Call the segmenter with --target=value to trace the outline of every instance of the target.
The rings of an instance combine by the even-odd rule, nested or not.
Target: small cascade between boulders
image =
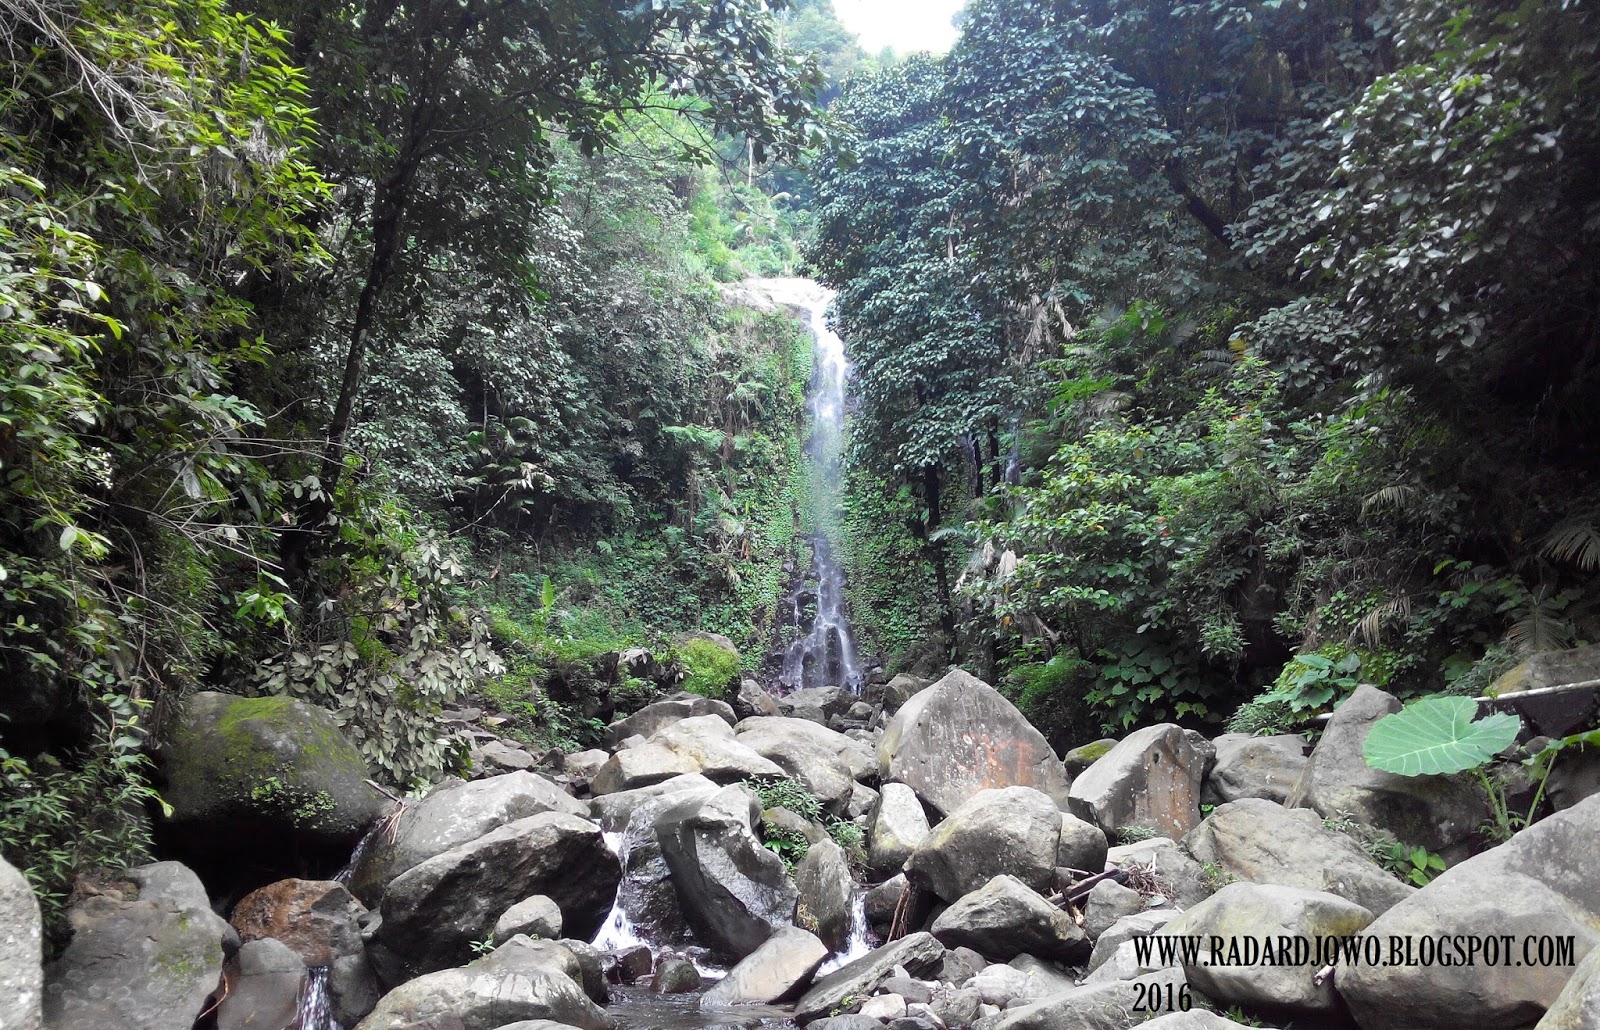
[[[869,930],[866,903],[867,890],[857,886],[852,890],[849,929],[844,948],[830,956],[818,969],[815,976],[820,978],[869,953],[873,948]]]
[[[843,483],[842,462],[849,367],[843,340],[826,324],[826,310],[834,294],[813,283],[800,281],[810,288],[789,302],[804,306],[813,336],[813,368],[808,400],[811,427],[803,448],[811,466],[810,508],[816,529],[804,537],[811,553],[810,567],[797,576],[781,605],[785,621],[797,636],[785,650],[778,682],[790,689],[840,685],[858,694],[863,680],[846,611],[844,573],[833,552],[839,529]]]
[[[301,992],[294,1026],[295,1030],[346,1030],[335,1018],[328,985],[330,970],[328,966],[317,966],[308,971]],[[380,819],[361,838],[344,866],[333,878],[334,882],[347,885],[376,834],[382,831],[388,820]]]

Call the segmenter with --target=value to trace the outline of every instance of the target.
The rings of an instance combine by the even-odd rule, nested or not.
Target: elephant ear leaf
[[[1420,700],[1375,722],[1362,748],[1369,767],[1406,776],[1454,773],[1478,767],[1513,743],[1521,727],[1518,717],[1500,712],[1476,720],[1477,704],[1473,699],[1462,697],[1435,697]]]

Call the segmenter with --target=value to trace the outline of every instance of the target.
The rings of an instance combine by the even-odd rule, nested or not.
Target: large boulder
[[[1061,814],[1050,797],[1030,787],[1016,786],[980,791],[953,812],[920,843],[904,866],[909,880],[952,903],[1001,874],[1010,874],[1037,892],[1048,890],[1053,880],[1062,825]]]
[[[1330,894],[1285,886],[1235,883],[1166,924],[1162,936],[1197,937],[1205,943],[1197,953],[1182,957],[1187,980],[1207,996],[1228,1004],[1239,1004],[1292,1016],[1330,1016],[1339,1009],[1331,978],[1318,984],[1313,977],[1320,940],[1359,935],[1373,920],[1370,910]]]
[[[1044,958],[1070,962],[1080,961],[1089,955],[1090,945],[1084,933],[1069,916],[1019,879],[1002,874],[956,901],[935,919],[929,931],[948,948],[968,947],[995,961],[1008,961],[1024,953]]]
[[[1096,823],[1110,836],[1127,827],[1144,827],[1173,838],[1180,837],[1200,822],[1199,799],[1204,764],[1181,727],[1171,723],[1144,728],[1126,737],[1073,781],[1069,794],[1069,808],[1078,818]]]
[[[907,673],[900,673],[890,679],[883,689],[882,702],[883,710],[892,714],[897,711],[914,696],[931,686],[934,681]]]
[[[1340,814],[1364,824],[1387,830],[1402,842],[1442,853],[1466,841],[1485,819],[1486,807],[1480,791],[1464,776],[1401,776],[1369,767],[1362,751],[1367,735],[1375,721],[1400,710],[1402,704],[1390,694],[1363,684],[1335,710],[1299,781],[1285,802],[1287,807],[1311,807],[1324,816]]]
[[[1600,947],[1595,947],[1579,965],[1554,1003],[1540,1020],[1534,1030],[1594,1030],[1600,1026]]]
[[[582,817],[589,816],[588,805],[572,797],[547,778],[531,772],[514,772],[477,781],[448,778],[418,800],[407,802],[390,832],[371,840],[354,867],[350,880],[351,891],[369,905],[376,905],[388,883],[397,876],[423,862],[517,820],[549,812],[559,812]]]
[[[1201,863],[1211,863],[1238,880],[1328,892],[1358,904],[1378,916],[1409,896],[1416,890],[1396,880],[1347,835],[1326,829],[1315,814],[1305,809],[1287,809],[1266,799],[1247,798],[1221,805],[1183,840],[1183,846]]]
[[[868,826],[869,869],[878,876],[890,876],[899,871],[904,863],[929,834],[930,826],[926,813],[914,790],[902,783],[884,783]]]
[[[218,916],[209,920],[166,896],[129,901],[109,895],[94,895],[74,906],[67,916],[75,934],[65,951],[45,969],[44,1026],[53,1030],[190,1030],[221,978],[224,956]]]
[[[547,895],[560,907],[565,933],[583,940],[594,935],[611,909],[621,877],[621,866],[596,825],[576,816],[551,812],[518,820],[412,867],[391,882],[382,900],[381,942],[422,972],[437,970],[468,957],[471,943],[488,937],[500,915],[514,903],[535,894]]]
[[[460,1030],[493,1030],[524,1020],[548,1020],[560,1026],[589,1030],[609,1030],[610,1024],[605,1014],[570,977],[552,969],[488,968],[476,964],[438,971],[404,983],[382,998],[373,1012],[359,1023],[354,1030],[415,1030],[422,1027],[451,1027]]]
[[[715,793],[719,786],[700,774],[685,774],[646,786],[595,797],[590,800],[590,817],[599,822],[605,832],[619,832],[627,828],[635,811],[652,799],[673,795],[695,793],[706,794]]]
[[[501,914],[496,921],[493,936],[496,941],[503,942],[520,935],[551,940],[560,939],[562,931],[562,920],[560,908],[553,900],[543,895],[535,895],[514,905]]]
[[[1103,869],[1109,846],[1106,833],[1093,823],[1092,824],[1063,811],[1061,815],[1061,835],[1058,843],[1057,862],[1058,867],[1090,873],[1098,872]]]
[[[241,856],[303,854],[340,861],[390,804],[367,781],[372,775],[361,754],[330,711],[286,697],[249,698],[205,691],[190,697],[171,737],[157,754],[165,782],[162,793],[173,814],[157,825],[173,850],[204,870],[236,866]]]
[[[1216,759],[1202,789],[1202,801],[1209,804],[1219,804],[1244,798],[1264,798],[1281,803],[1286,800],[1301,776],[1308,761],[1305,738],[1292,734],[1257,736],[1245,734],[1224,734],[1213,741],[1216,751]]]
[[[624,879],[619,891],[616,908],[628,925],[606,927],[597,942],[610,949],[623,948],[640,936],[661,942],[683,942],[689,937],[688,927],[672,877],[655,829],[656,820],[665,812],[687,802],[705,800],[720,789],[702,777],[678,777],[681,789],[645,800],[633,809],[630,819],[621,834],[612,834],[612,840],[624,867]]]
[[[41,912],[35,895],[24,875],[0,857],[0,1027],[33,1028],[40,1023],[43,985]]]
[[[810,846],[806,854],[795,867],[794,876],[798,897],[796,920],[802,926],[813,931],[833,951],[843,950],[849,936],[852,900],[855,885],[843,849],[831,839],[825,839]]]
[[[851,691],[839,686],[821,686],[794,690],[776,700],[782,715],[814,722],[825,722],[832,717],[845,715],[858,699]]]
[[[849,802],[858,778],[875,773],[875,763],[870,750],[865,745],[815,723],[800,719],[758,717],[744,720],[737,727],[736,740],[779,766],[787,776],[801,783],[833,813],[841,814]]]
[[[591,783],[591,792],[601,795],[648,786],[683,774],[698,773],[718,783],[730,783],[753,777],[780,777],[786,775],[781,767],[735,739],[733,728],[717,714],[682,719],[656,732],[642,745],[619,751],[596,773]]]
[[[289,879],[256,890],[239,901],[232,914],[231,923],[244,943],[271,937],[287,946],[298,955],[307,967],[330,966],[337,958],[362,952],[364,945],[358,920],[366,910],[339,882]]]
[[[934,972],[939,968],[945,953],[945,947],[929,933],[917,932],[885,945],[850,962],[816,981],[796,1004],[795,1019],[803,1025],[871,996],[880,984],[900,967],[913,976]]]
[[[1008,1009],[996,1019],[979,1023],[987,1030],[1122,1030],[1140,1022],[1170,996],[1176,1001],[1178,989],[1185,983],[1180,969],[1165,969],[1132,980],[1111,982],[1068,991],[1028,1004]]]
[[[298,955],[285,944],[270,938],[247,941],[227,964],[229,989],[217,1010],[216,1030],[258,1030],[262,1028],[284,1028],[294,1026],[298,1011],[299,999],[307,978],[307,967]]]
[[[687,801],[665,811],[653,825],[683,911],[699,939],[717,951],[738,960],[752,953],[781,926],[792,925],[798,896],[781,859],[762,845],[753,832],[760,815],[757,800],[742,787],[730,786],[706,798]]]
[[[647,705],[628,717],[614,721],[605,730],[602,740],[605,747],[614,748],[622,741],[636,735],[648,738],[660,730],[684,719],[712,715],[721,718],[731,726],[737,721],[733,707],[726,702],[686,692],[682,692],[666,699]]]
[[[829,953],[828,947],[815,935],[796,927],[781,927],[756,950],[731,969],[725,977],[703,995],[700,1004],[702,1008],[717,1008],[743,1004],[766,1004],[787,1000],[799,992],[808,982]]]
[[[881,779],[905,783],[940,813],[950,814],[981,790],[1022,785],[1040,790],[1065,809],[1069,784],[1067,772],[1045,739],[1002,694],[975,677],[957,668],[910,699],[889,722],[877,747]]]
[[[1557,1000],[1575,965],[1549,963],[1521,953],[1524,939],[1572,936],[1577,962],[1600,943],[1600,863],[1594,860],[1595,841],[1600,839],[1600,799],[1599,795],[1532,825],[1504,844],[1454,866],[1373,922],[1367,933],[1382,940],[1510,940],[1510,952],[1491,965],[1482,954],[1474,965],[1360,964],[1339,968],[1338,989],[1364,1030],[1408,1030],[1468,1026],[1522,1026],[1537,1020]]]
[[[1498,678],[1486,693],[1504,701],[1499,707],[1513,707],[1538,733],[1559,738],[1593,725],[1600,714],[1600,687],[1560,692],[1555,694],[1530,697],[1519,696],[1538,689],[1600,680],[1600,645],[1539,653],[1525,660]]]

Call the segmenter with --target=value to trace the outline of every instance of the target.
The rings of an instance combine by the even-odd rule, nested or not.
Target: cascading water
[[[345,1030],[333,1015],[333,1009],[328,986],[329,966],[318,966],[309,970],[301,988],[294,1030]],[[336,883],[347,884],[376,833],[380,832],[386,821],[380,819],[359,841],[346,864],[333,878]]]
[[[833,294],[810,283],[811,288],[800,301],[808,310],[813,339],[813,371],[808,407],[812,422],[805,448],[812,470],[812,508],[817,528],[810,536],[811,568],[784,600],[797,638],[787,647],[778,680],[787,687],[845,686],[859,693],[862,677],[845,609],[844,575],[833,553],[842,495],[841,459],[844,435],[846,385],[849,368],[842,339],[827,326],[825,312]]]
[[[866,910],[866,890],[857,887],[852,893],[849,932],[844,947],[829,957],[819,968],[815,976],[820,978],[867,954],[873,947],[869,934]]]

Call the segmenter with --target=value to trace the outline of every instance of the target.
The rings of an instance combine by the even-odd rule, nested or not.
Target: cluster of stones
[[[649,982],[658,992],[703,991],[699,1003],[738,1024],[741,1005],[791,1005],[793,1021],[816,1030],[1045,1030],[1149,1025],[1160,1030],[1238,1027],[1220,1013],[1237,1007],[1268,1023],[1389,1029],[1600,1027],[1600,866],[1589,853],[1600,832],[1600,792],[1569,771],[1556,812],[1497,847],[1467,857],[1485,805],[1469,777],[1397,777],[1368,768],[1360,751],[1370,725],[1399,706],[1391,695],[1363,686],[1337,710],[1314,749],[1300,736],[1207,738],[1166,724],[1058,754],[999,692],[959,669],[933,682],[902,675],[860,697],[828,687],[777,698],[746,681],[732,704],[682,694],[612,723],[600,749],[563,757],[556,768],[504,768],[476,780],[451,780],[398,807],[371,791],[328,714],[300,705],[288,721],[232,708],[246,699],[202,697],[187,732],[227,739],[229,756],[333,802],[316,825],[246,804],[248,781],[210,766],[212,745],[164,755],[169,778],[194,792],[174,818],[256,825],[242,839],[332,837],[347,847],[375,814],[383,817],[345,881],[278,879],[221,906],[184,864],[142,866],[74,903],[71,944],[40,972],[37,908],[20,877],[0,862],[0,1026],[104,1027],[188,1030],[204,1012],[221,1028],[289,1026],[315,969],[337,1020],[358,1030],[459,1026],[468,1030],[605,1028],[612,982]],[[1364,933],[1386,940],[1501,935],[1572,940],[1574,947],[1549,964],[1485,966],[1229,961],[1229,953],[1169,946],[1194,938],[1251,954]],[[1450,869],[1419,890],[1384,870],[1334,819],[1374,826],[1455,859]],[[861,827],[865,854],[848,856],[820,821],[786,809],[762,809],[747,780],[795,779],[819,800],[824,818]],[[604,952],[590,943],[619,908],[650,946]],[[858,890],[877,946],[842,961]],[[792,870],[763,841],[775,829],[803,836],[811,847]],[[729,967],[707,990],[695,963]]]

